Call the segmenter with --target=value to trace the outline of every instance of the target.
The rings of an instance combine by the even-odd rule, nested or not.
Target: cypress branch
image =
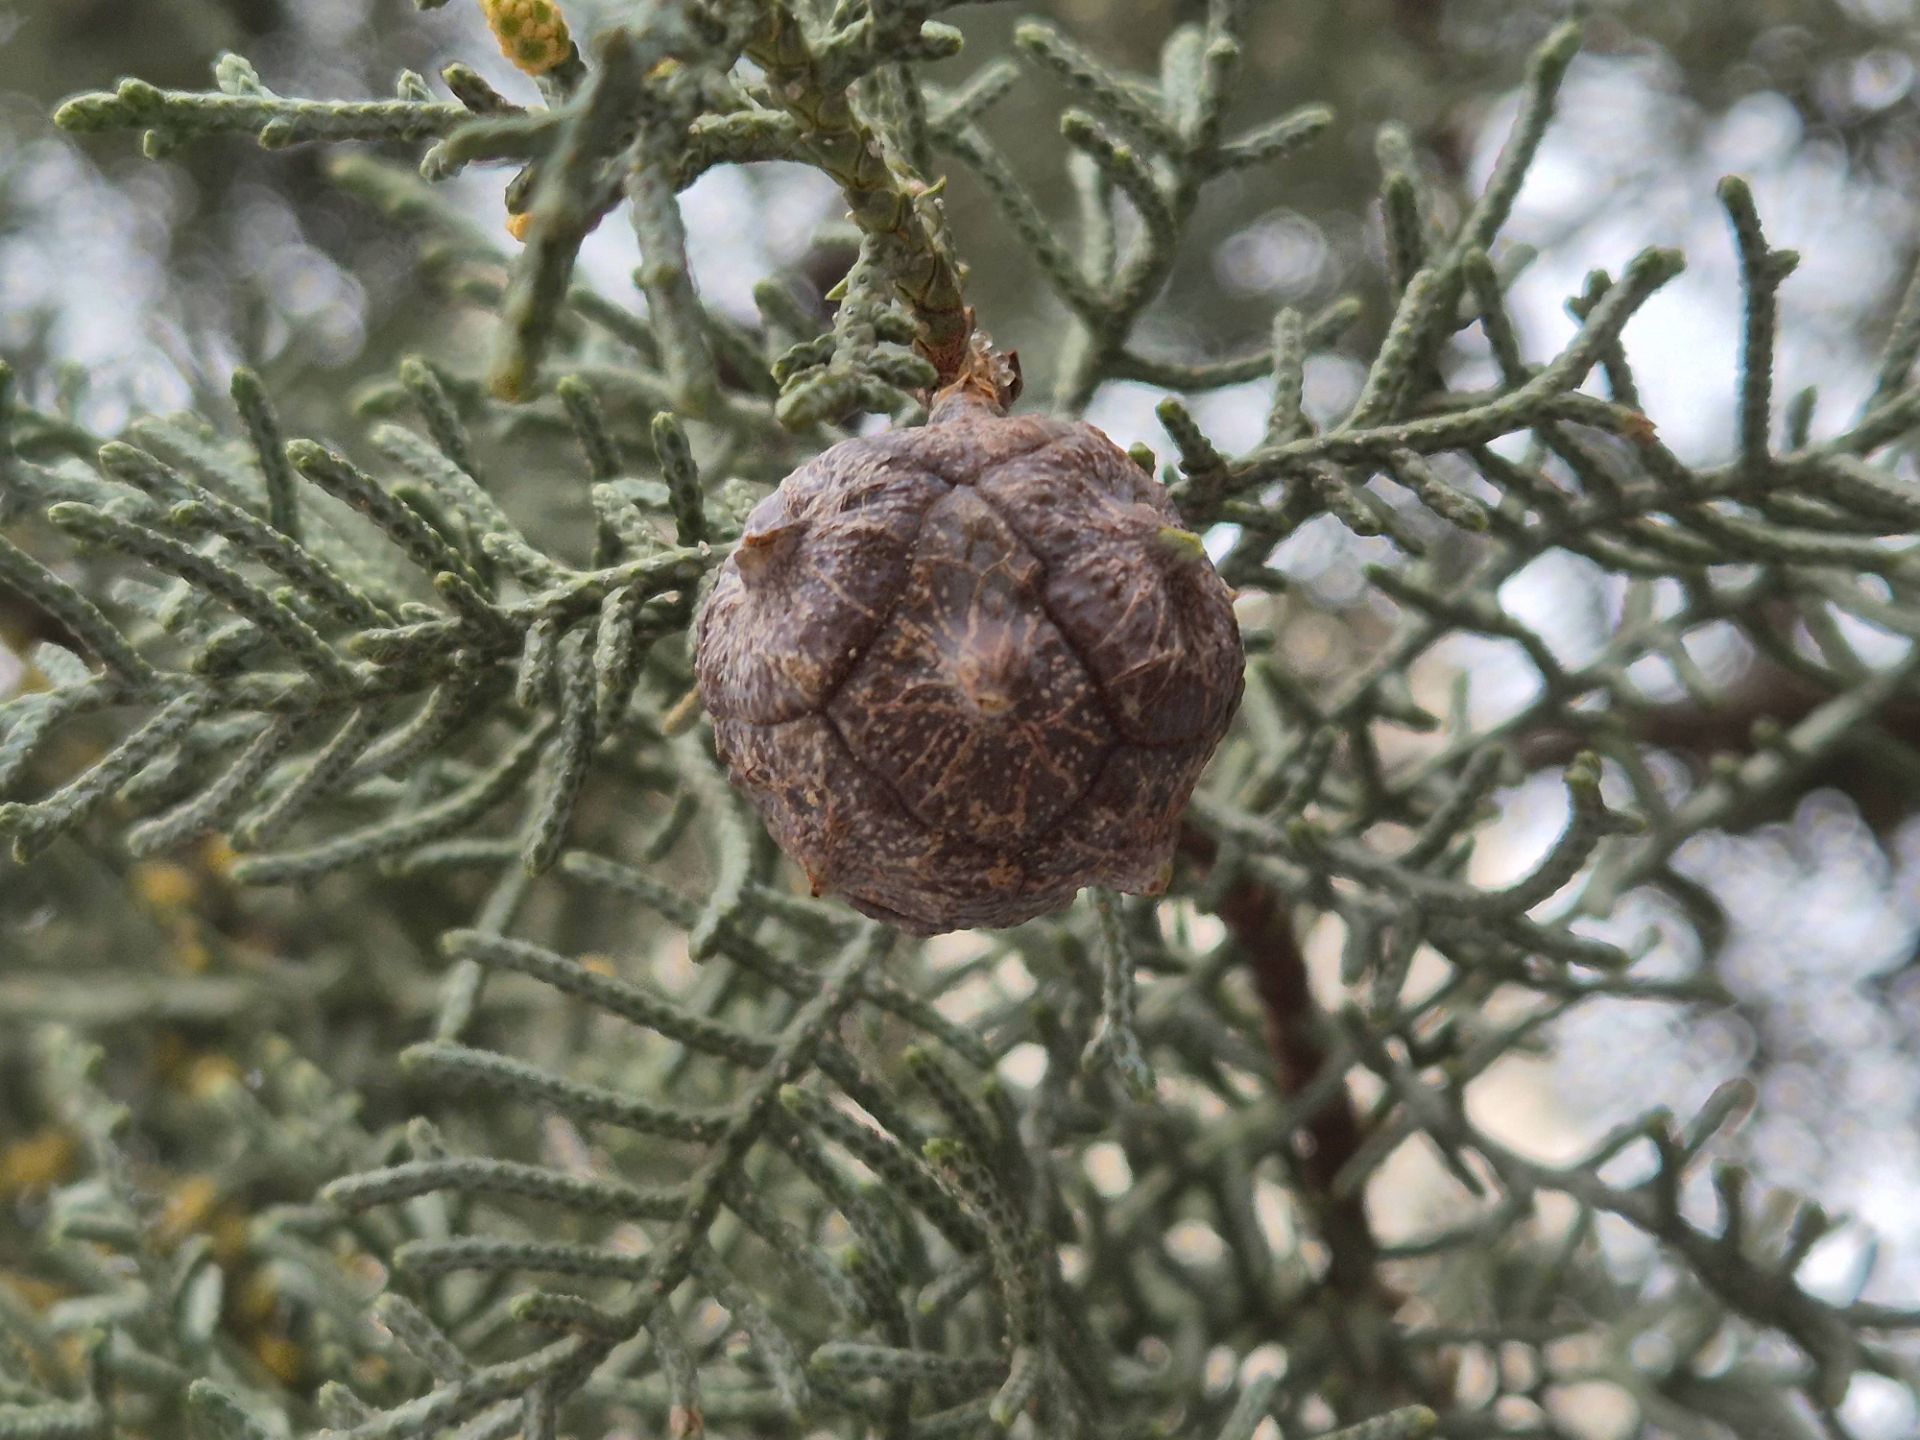
[[[406,72],[391,99],[289,99],[229,55],[204,95],[130,81],[62,107],[70,129],[144,129],[149,154],[212,135],[406,148],[419,167],[336,155],[326,173],[429,251],[419,303],[497,315],[486,366],[463,364],[461,321],[303,441],[320,381],[280,396],[241,370],[217,419],[139,417],[119,439],[91,434],[79,384],[0,371],[0,620],[28,668],[0,709],[0,824],[43,869],[0,895],[26,945],[0,985],[7,1094],[30,1123],[0,1131],[0,1436],[207,1433],[505,1437],[641,1428],[778,1435],[1319,1435],[1375,1440],[1562,1422],[1547,1403],[1575,1384],[1606,1385],[1639,1425],[1766,1427],[1789,1412],[1834,1418],[1858,1373],[1911,1387],[1915,1314],[1825,1267],[1849,1240],[1829,1203],[1776,1189],[1744,1131],[1780,1103],[1771,1086],[1732,1080],[1682,1123],[1656,1109],[1544,1158],[1484,1117],[1484,1088],[1600,1001],[1693,1016],[1746,1001],[1749,915],[1702,856],[1824,791],[1906,815],[1920,750],[1914,574],[1920,284],[1894,308],[1857,418],[1777,392],[1792,274],[1746,181],[1723,181],[1745,312],[1729,423],[1723,456],[1676,452],[1648,419],[1666,400],[1635,366],[1641,313],[1683,262],[1657,246],[1585,279],[1565,344],[1539,353],[1509,219],[1559,108],[1579,29],[1557,28],[1533,60],[1505,146],[1477,195],[1407,129],[1378,135],[1380,254],[1342,247],[1344,286],[1249,318],[1228,346],[1165,304],[1205,285],[1209,184],[1224,201],[1331,126],[1329,111],[1250,86],[1254,7],[1218,0],[1168,35],[1152,75],[1124,73],[1098,37],[1032,23],[952,85],[927,80],[960,43],[940,1],[653,0],[587,20],[548,0],[486,0],[525,103],[450,65],[447,102]],[[1180,517],[1148,542],[1170,564],[1220,555],[1249,657],[1238,717],[1190,810],[1167,893],[912,948],[801,881],[723,780],[692,691],[692,617],[770,486],[876,414],[913,426],[1024,266],[1062,307],[1026,363],[1069,417],[1115,382],[1152,389]],[[715,168],[773,161],[812,170],[850,209],[731,315],[701,293],[684,192]],[[598,294],[577,261],[589,234],[624,209],[640,246],[639,301]],[[1532,863],[1500,865],[1495,817],[1561,780],[1568,811]],[[958,253],[945,163],[971,171],[1009,255]],[[1035,80],[1068,92],[1055,149],[1036,144],[994,107]],[[498,167],[515,251],[434,189]],[[1558,575],[1596,597],[1591,633],[1534,619],[1519,596]],[[1460,648],[1497,649],[1525,684],[1491,713]],[[1245,443],[1206,419],[1240,384],[1259,389]],[[884,526],[885,465],[840,522]],[[1327,162],[1286,203],[1309,210],[1341,164]],[[1897,969],[1845,997],[1896,1006]],[[1434,1188],[1389,1211],[1419,1154]]]

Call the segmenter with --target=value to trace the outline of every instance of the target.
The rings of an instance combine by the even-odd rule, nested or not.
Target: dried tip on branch
[[[1532,63],[1536,77],[1550,77],[1555,83],[1581,49],[1584,36],[1584,23],[1576,18],[1570,18],[1555,28],[1534,55]]]
[[[663,734],[670,737],[684,733],[692,728],[703,708],[699,691],[695,688],[687,692],[662,718],[661,727]]]

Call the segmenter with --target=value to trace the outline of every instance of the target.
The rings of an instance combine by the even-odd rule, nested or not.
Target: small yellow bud
[[[199,936],[191,921],[183,921],[174,927],[174,942],[170,949],[170,958],[179,969],[191,974],[205,973],[210,967],[214,958],[212,950]]]
[[[69,1298],[71,1291],[60,1284],[15,1272],[0,1272],[0,1291],[7,1292],[34,1313],[43,1313],[58,1301]]]
[[[280,1303],[280,1293],[271,1270],[262,1268],[252,1270],[240,1287],[234,1303],[234,1318],[249,1327],[264,1326],[272,1319]]]
[[[296,1386],[302,1384],[306,1369],[305,1352],[299,1345],[283,1336],[262,1333],[254,1338],[252,1348],[261,1365],[285,1385]]]
[[[574,55],[574,46],[564,17],[552,0],[481,0],[482,10],[506,58],[524,73],[538,77],[562,65]]]
[[[74,1137],[64,1130],[47,1128],[14,1143],[0,1152],[0,1199],[44,1191],[67,1177],[79,1155],[79,1146]]]
[[[218,1183],[205,1173],[184,1177],[168,1192],[157,1229],[163,1242],[171,1246],[204,1227],[211,1218],[220,1198]]]
[[[198,898],[199,878],[186,866],[165,862],[149,862],[134,866],[129,877],[133,891],[148,908],[161,913],[173,913],[187,909]]]
[[[232,1059],[222,1055],[206,1054],[190,1062],[184,1080],[184,1089],[196,1099],[207,1099],[229,1088],[240,1084],[242,1080],[240,1068]]]
[[[208,838],[202,845],[202,862],[210,874],[222,880],[229,878],[238,856],[226,837],[217,835]]]
[[[225,1265],[237,1265],[247,1255],[251,1239],[251,1224],[247,1215],[236,1207],[226,1206],[217,1212],[208,1229],[212,1242],[213,1254]],[[256,1275],[265,1277],[268,1272],[256,1271]]]

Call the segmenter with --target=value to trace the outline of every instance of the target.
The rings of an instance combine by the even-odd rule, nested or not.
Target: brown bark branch
[[[1242,876],[1227,888],[1214,908],[1246,962],[1266,1014],[1277,1084],[1284,1095],[1297,1098],[1325,1067],[1329,1057],[1323,1039],[1325,1020],[1311,993],[1306,965],[1282,896],[1253,880]],[[1383,1296],[1378,1273],[1379,1250],[1361,1194],[1335,1195],[1332,1181],[1359,1149],[1365,1135],[1350,1092],[1343,1083],[1317,1109],[1300,1117],[1289,1153],[1306,1203],[1329,1250],[1328,1283],[1338,1294],[1353,1299]],[[1181,853],[1202,868],[1213,866],[1219,853],[1215,839],[1189,824],[1182,830]]]
[[[1789,731],[1831,699],[1835,693],[1765,660],[1755,662],[1708,705],[1690,701],[1650,705],[1617,714],[1635,745],[1681,757],[1702,771],[1716,756],[1747,756],[1755,750],[1755,728],[1766,723]],[[1789,813],[1802,795],[1817,788],[1832,788],[1848,796],[1877,835],[1889,835],[1913,814],[1920,797],[1911,783],[1891,771],[1874,751],[1850,743],[1821,758],[1785,796],[1753,813],[1741,816],[1730,828],[1741,829]],[[1589,737],[1566,725],[1546,724],[1517,737],[1516,751],[1529,769],[1559,768],[1592,743]],[[1920,754],[1920,702],[1892,701],[1878,711],[1874,728],[1882,736]]]

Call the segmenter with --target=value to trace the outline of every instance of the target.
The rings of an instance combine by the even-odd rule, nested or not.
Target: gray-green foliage
[[[42,1086],[91,1163],[55,1193],[26,1264],[61,1295],[39,1307],[0,1294],[0,1437],[150,1433],[543,1436],[559,1433],[1192,1435],[1421,1434],[1592,1433],[1568,1386],[1589,1380],[1670,1433],[1817,1433],[1862,1371],[1910,1384],[1919,1316],[1800,1283],[1831,1218],[1709,1157],[1750,1097],[1735,1085],[1697,1116],[1645,1115],[1572,1163],[1549,1164],[1494,1136],[1465,1103],[1475,1081],[1594,996],[1712,1005],[1719,913],[1671,863],[1681,842],[1768,802],[1914,688],[1920,649],[1869,662],[1836,620],[1919,637],[1920,492],[1894,466],[1919,419],[1920,288],[1897,318],[1865,413],[1814,443],[1811,395],[1774,412],[1774,297],[1794,258],[1770,248],[1745,185],[1722,187],[1744,262],[1748,322],[1737,446],[1720,466],[1682,464],[1641,413],[1622,336],[1683,260],[1656,248],[1590,279],[1561,353],[1528,357],[1507,314],[1501,233],[1579,42],[1565,27],[1537,55],[1514,131],[1485,190],[1443,234],[1399,136],[1382,140],[1391,320],[1349,413],[1320,425],[1302,407],[1305,363],[1355,322],[1357,304],[1275,316],[1270,350],[1194,366],[1155,358],[1136,336],[1210,179],[1280,160],[1327,123],[1312,107],[1227,134],[1240,17],[1230,0],[1170,36],[1158,80],[1113,73],[1058,30],[1023,28],[1019,50],[1073,92],[1061,124],[1080,220],[1063,233],[1024,190],[977,122],[1017,77],[1000,63],[938,90],[916,68],[958,48],[936,0],[651,0],[524,109],[456,70],[447,101],[410,75],[390,101],[291,101],[228,57],[215,95],[165,93],[133,81],[62,109],[73,128],[142,127],[150,154],[218,130],[276,145],[361,138],[424,143],[423,176],[345,154],[336,178],[412,226],[498,299],[500,340],[484,377],[410,360],[340,439],[285,438],[257,379],[234,377],[235,415],[141,420],[113,440],[7,400],[0,575],[79,647],[35,652],[43,685],[0,709],[0,824],[23,859],[114,818],[139,856],[225,833],[239,885],[300,887],[293,915],[377,903],[446,918],[438,980],[396,955],[373,1029],[435,1121],[371,1131],[320,1066],[265,1045],[256,1085],[201,1084],[186,1115],[222,1141],[207,1167],[250,1198],[241,1239],[186,1239],[132,1171],[129,1125],[83,1039],[43,1034]],[[917,948],[797,889],[689,726],[686,634],[698,588],[764,487],[871,411],[910,422],[966,319],[936,181],[949,163],[976,175],[1072,318],[1050,395],[1070,412],[1113,377],[1189,392],[1271,376],[1272,409],[1260,444],[1231,456],[1169,395],[1170,485],[1193,527],[1232,526],[1223,573],[1247,594],[1248,700],[1193,810],[1186,865],[1164,901],[1099,901],[1015,932]],[[691,283],[676,195],[710,166],[779,158],[814,165],[843,187],[860,239],[827,329],[776,279],[753,331],[707,310]],[[1681,638],[1727,620],[1821,695],[1803,719],[1679,791],[1635,743],[1633,665],[1660,656],[1711,705]],[[1300,685],[1272,641],[1288,588],[1275,547],[1321,516],[1397,547],[1373,579],[1398,623],[1327,693]],[[1623,618],[1600,653],[1574,666],[1500,607],[1502,582],[1553,550],[1622,577]],[[1544,748],[1565,765],[1566,828],[1530,874],[1496,889],[1468,877],[1490,795]],[[1491,726],[1414,688],[1414,666],[1458,634],[1510,641],[1538,673],[1533,700]],[[429,181],[503,162],[528,242],[497,283],[495,245],[433,195]],[[581,238],[617,212],[636,228],[646,319],[573,283]],[[244,1344],[246,1313],[222,1286],[242,1262],[304,1320],[299,1380]],[[1439,1157],[1433,1212],[1410,1239],[1375,1234],[1382,1164],[1409,1145]],[[1599,933],[1628,896],[1666,907],[1698,953],[1679,968]],[[516,521],[494,477],[533,454],[586,523]],[[1337,1005],[1315,1001],[1298,938],[1319,921],[1343,937]],[[100,715],[119,735],[102,755],[49,775],[53,742]],[[182,978],[201,1023],[240,1029],[256,1001]],[[1602,1256],[1600,1232],[1623,1225],[1649,1242],[1637,1266]]]

